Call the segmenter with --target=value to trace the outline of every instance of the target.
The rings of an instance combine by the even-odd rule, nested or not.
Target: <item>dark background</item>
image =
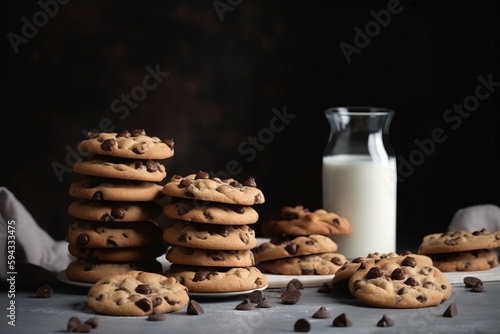
[[[443,128],[447,137],[398,187],[398,248],[415,249],[424,234],[445,230],[457,208],[488,203],[500,205],[499,146],[499,92],[495,92],[454,130],[442,119],[445,111],[474,93],[480,76],[498,81],[500,14],[492,2],[433,2],[401,0],[401,13],[390,16],[392,21],[347,63],[339,45],[344,42],[354,45],[355,27],[362,29],[374,19],[370,11],[386,10],[388,1],[242,1],[224,12],[222,21],[211,1],[72,1],[59,7],[59,11],[15,52],[8,38],[10,32],[21,35],[25,17],[31,22],[41,7],[36,1],[9,1],[2,6],[3,53],[1,89],[2,131],[0,184],[8,187],[28,209],[41,226],[57,239],[63,239],[69,220],[66,209],[71,200],[66,193],[74,174],[64,173],[60,182],[52,166],[54,162],[65,164],[68,147],[74,149],[83,136],[82,131],[97,128],[102,118],[109,118],[117,130],[143,128],[151,135],[175,140],[175,157],[165,161],[168,173],[185,175],[201,170],[216,172],[226,170],[227,161],[236,160],[242,167],[237,180],[254,177],[266,196],[266,203],[256,208],[264,220],[285,205],[301,205],[313,209],[321,208],[321,159],[330,129],[324,115],[325,108],[341,105],[368,105],[392,108],[396,113],[391,124],[391,142],[397,157],[407,159],[417,148],[415,140],[429,139],[434,128]],[[147,66],[171,73],[122,119],[110,108],[113,101],[142,83]],[[282,112],[285,107],[288,113],[297,116],[251,159],[239,152],[238,146],[270,125],[274,108]]]

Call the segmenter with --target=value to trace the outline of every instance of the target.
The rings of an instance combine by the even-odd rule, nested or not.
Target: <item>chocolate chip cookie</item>
[[[165,205],[163,212],[167,217],[174,219],[192,222],[196,222],[210,224],[233,225],[244,225],[253,224],[258,221],[259,216],[256,210],[250,206],[242,205],[226,204],[189,199],[179,199],[175,198],[172,202]]]
[[[244,267],[253,266],[255,262],[253,254],[251,250],[208,250],[183,247],[174,245],[167,249],[166,258],[170,263],[178,264],[199,266],[230,267]]]
[[[163,244],[153,244],[144,246],[117,248],[89,248],[79,247],[68,243],[68,249],[69,253],[77,258],[89,259],[105,261],[115,261],[120,262],[146,260],[152,260],[165,253],[165,248]]]
[[[258,189],[254,179],[248,179],[241,183],[231,178],[222,180],[216,177],[210,177],[208,173],[201,171],[197,173],[188,175],[183,177],[178,175],[173,176],[165,185],[162,191],[165,195],[175,197],[222,203],[245,205],[251,205],[264,203],[265,199],[262,191]]]
[[[87,295],[87,302],[89,307],[97,313],[101,314],[123,316],[145,316],[155,313],[166,313],[175,311],[180,309],[188,304],[189,298],[186,287],[177,282],[176,278],[168,278],[162,275],[158,274],[139,271],[130,271],[129,273],[108,276],[101,279],[92,286]]]
[[[256,266],[261,272],[265,273],[281,275],[326,275],[335,274],[336,272],[347,260],[343,254],[337,253],[324,253],[320,254],[317,254],[293,257],[283,259],[271,260],[258,263]]]
[[[91,132],[87,133],[87,138],[79,143],[77,148],[81,153],[86,155],[91,154],[95,154],[126,158],[139,159],[148,159],[159,160],[169,158],[174,155],[174,141],[171,139],[162,140],[157,137],[146,135],[145,129],[135,129],[130,132],[125,130],[119,133],[99,133]]]
[[[253,249],[256,263],[271,260],[287,258],[299,256],[335,252],[337,251],[338,246],[332,239],[327,236],[315,234],[314,235],[304,236],[299,236],[289,240],[281,241],[273,241],[265,242]]]
[[[110,201],[76,200],[68,205],[68,213],[72,216],[79,219],[84,220],[108,222],[135,222],[139,221],[150,220],[161,215],[162,207],[157,203],[152,201],[144,202],[126,202],[120,201],[114,202]]]
[[[294,207],[286,206],[281,208],[280,212],[274,217],[263,224],[262,229],[265,235],[271,238],[280,237],[284,235],[289,236],[302,236],[314,234],[328,235],[343,234],[348,234],[352,233],[352,227],[350,223],[346,218],[342,217],[335,213],[327,211],[323,209],[318,209],[314,211],[310,211],[300,205]]]
[[[198,223],[187,223],[179,221],[163,228],[163,240],[170,244],[186,247],[217,250],[249,250],[253,248],[257,245],[257,240],[255,236],[255,231],[247,225],[217,225]]]
[[[425,235],[420,246],[419,245],[418,254],[424,254],[448,253],[484,249],[500,248],[500,231],[490,232],[485,229],[473,232],[463,231],[455,231]]]
[[[117,223],[113,222],[109,223],[77,220],[69,224],[66,237],[67,241],[71,244],[79,247],[110,248],[133,247],[162,242],[162,229],[154,221],[128,222]]]
[[[446,276],[437,268],[427,263],[420,262],[419,259],[409,255],[382,259],[377,262],[367,262],[355,272],[352,275],[349,281],[349,290],[356,298],[364,303],[374,307],[389,308],[419,308],[439,305],[450,297],[452,292],[452,288]]]
[[[434,266],[444,272],[467,271],[477,271],[490,269],[499,266],[498,256],[493,250],[487,249],[482,249],[476,250],[448,253],[430,254],[429,257],[432,258]]]
[[[190,266],[172,264],[169,270],[163,273],[168,277],[175,277],[179,282],[187,287],[190,292],[206,293],[243,291],[263,288],[267,286],[267,281],[266,276],[255,267],[229,268],[216,267]]]

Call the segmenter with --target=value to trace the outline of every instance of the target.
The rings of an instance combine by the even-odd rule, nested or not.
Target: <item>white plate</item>
[[[210,293],[194,292],[188,292],[189,297],[202,298],[227,298],[231,297],[247,295],[256,290],[263,290],[267,288],[269,286],[265,286],[260,288],[242,291],[228,292],[214,292]]]
[[[58,280],[66,284],[82,287],[92,287],[93,284],[91,283],[75,281],[69,279],[66,275],[65,270],[58,272],[56,277],[57,277]]]

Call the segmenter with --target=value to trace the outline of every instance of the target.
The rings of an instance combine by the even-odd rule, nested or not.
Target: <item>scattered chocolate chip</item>
[[[132,129],[131,135],[134,137],[142,135],[146,135],[146,133],[144,129],[134,129],[133,131]]]
[[[382,315],[384,316],[377,322],[377,327],[391,327],[395,325],[395,322],[390,318],[386,315]]]
[[[420,295],[419,294],[416,298],[418,302],[419,301],[421,303],[423,303],[427,301],[427,296],[423,294]]]
[[[479,281],[472,286],[470,290],[472,292],[485,292],[485,289],[482,281]]]
[[[147,143],[143,142],[132,148],[132,151],[137,154],[140,155],[145,153],[148,149]]]
[[[92,199],[95,200],[103,200],[103,195],[101,191],[97,191],[93,194]]]
[[[403,280],[405,277],[405,272],[400,268],[395,268],[391,274],[391,279],[396,280]]]
[[[309,332],[311,328],[311,326],[309,322],[305,319],[301,318],[296,321],[294,325],[294,331],[297,332]]]
[[[52,295],[53,294],[53,290],[51,286],[47,284],[42,284],[36,291],[36,297],[39,298],[50,298]]]
[[[366,275],[366,279],[372,279],[377,278],[382,276],[383,274],[378,267],[371,267]]]
[[[325,307],[321,306],[312,316],[313,318],[320,319],[326,319],[331,317],[330,313],[327,311]]]
[[[118,246],[117,242],[111,237],[108,237],[106,241],[106,244],[107,246],[116,247]]]
[[[147,320],[150,321],[162,321],[166,319],[166,316],[164,314],[154,311],[153,313],[148,316]]]
[[[458,311],[455,302],[452,302],[443,313],[443,317],[454,317],[458,315]]]
[[[304,287],[302,283],[299,279],[295,278],[291,280],[290,280],[287,285],[292,285],[298,290],[303,290],[304,288]]]
[[[208,173],[203,171],[198,171],[195,177],[195,179],[208,179],[210,178]]]
[[[158,164],[154,161],[150,160],[146,160],[145,165],[148,172],[154,172],[158,171]]]
[[[71,317],[68,321],[66,329],[67,332],[72,332],[89,333],[92,327],[88,324],[82,323],[80,319],[77,317]]]
[[[175,143],[173,139],[172,138],[168,138],[170,139],[166,139],[162,141],[172,150],[174,149],[174,145]]]
[[[418,286],[419,284],[414,278],[410,277],[404,282],[404,283],[409,286],[415,287],[413,286]]]
[[[80,234],[79,234],[76,240],[76,245],[80,247],[87,245],[90,239],[88,235],[84,233]]]
[[[242,184],[236,181],[231,181],[229,185],[233,187],[239,188],[242,187]]]
[[[151,308],[151,304],[149,300],[145,298],[144,298],[137,300],[135,303],[136,306],[145,312],[148,312]]]
[[[245,298],[242,302],[235,307],[236,310],[251,310],[255,309],[255,307],[250,301],[248,298]]]
[[[320,288],[318,288],[317,292],[320,293],[330,293],[332,291],[330,286],[329,286],[327,282],[324,282]]]
[[[335,327],[351,327],[352,325],[352,321],[347,317],[345,313],[342,313],[333,320],[332,325]]]
[[[253,303],[258,303],[262,300],[263,296],[263,295],[262,291],[258,290],[254,290],[256,291],[252,291],[248,296],[249,300]]]
[[[90,326],[90,327],[94,329],[98,327],[99,322],[99,318],[95,317],[90,317],[92,318],[87,319],[84,323]]]
[[[190,300],[187,307],[187,314],[190,315],[199,315],[204,314],[204,310],[200,304],[196,301],[194,300]]]
[[[413,268],[416,266],[416,261],[414,257],[408,256],[402,261],[401,265],[404,266],[409,266]]]
[[[255,178],[248,178],[247,180],[243,181],[242,185],[245,186],[253,187],[257,187],[257,185],[255,181]]]
[[[104,151],[112,151],[114,147],[117,143],[115,139],[107,139],[103,141],[101,145],[101,149]]]
[[[289,244],[285,247],[285,249],[290,255],[295,255],[297,252],[298,248],[297,244],[293,243],[291,243]]]
[[[150,289],[149,285],[145,284],[141,284],[136,287],[135,291],[140,294],[146,294],[146,295],[151,293],[151,289]]]
[[[463,278],[463,281],[466,287],[470,288],[476,284],[477,283],[482,281],[479,278],[471,276],[467,276]]]
[[[273,307],[273,303],[266,298],[267,297],[262,297],[262,299],[257,303],[256,307],[259,308],[269,308]]]
[[[111,212],[111,216],[114,218],[122,219],[125,215],[126,211],[126,209],[122,207],[114,207]]]
[[[126,130],[125,130],[121,132],[116,135],[117,139],[118,137],[122,137],[129,138],[131,136],[130,132]]]
[[[191,182],[189,180],[183,179],[179,182],[179,183],[178,187],[181,188],[185,188],[189,186],[190,186]]]
[[[283,304],[295,304],[299,301],[301,296],[301,292],[297,289],[295,287],[293,284],[288,284],[286,289],[281,295],[281,299]]]

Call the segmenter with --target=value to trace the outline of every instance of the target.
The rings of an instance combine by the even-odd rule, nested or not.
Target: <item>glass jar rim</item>
[[[325,112],[336,112],[342,115],[353,115],[353,116],[357,115],[361,116],[376,115],[385,115],[395,113],[392,109],[380,107],[368,106],[341,106],[337,107],[332,107],[325,110]]]

